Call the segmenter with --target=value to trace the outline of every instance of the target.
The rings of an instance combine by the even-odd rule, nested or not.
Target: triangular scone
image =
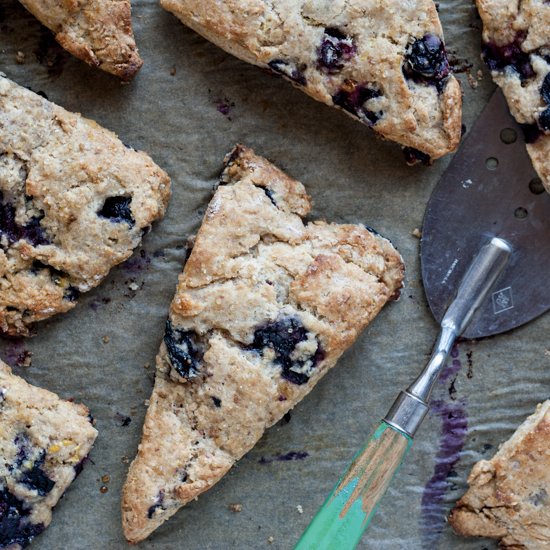
[[[157,219],[163,216],[170,193],[170,179],[146,154],[128,148],[112,133],[77,114],[70,113],[0,75],[0,330],[12,334],[28,334],[28,325],[74,307],[79,293],[97,286],[113,266],[127,259],[141,240],[143,232]]]
[[[449,517],[449,521],[457,533],[468,536],[480,536],[500,539],[500,548],[532,550],[541,550],[550,548],[550,401],[546,401],[522,424],[491,460],[482,460],[474,466],[468,478],[469,490],[459,501]]]
[[[140,69],[143,63],[138,53],[132,28],[130,0],[81,0],[77,1],[41,0],[19,0],[43,25],[52,31],[60,45],[76,57],[93,66],[115,75],[126,81],[132,79]]]
[[[87,408],[61,399],[53,393],[31,385],[11,373],[10,368],[0,361],[0,548],[15,550],[25,547],[51,523],[52,510],[65,491],[82,469],[83,462],[90,452],[97,435]]]
[[[521,2],[511,2],[507,0],[475,0],[483,23],[483,58],[490,69],[494,81],[502,88],[512,114],[520,124],[524,125],[527,147],[535,168],[548,191],[550,191],[550,2],[542,0],[532,0]]]
[[[238,145],[227,159],[221,183],[209,205],[190,256],[181,275],[157,361],[157,373],[137,457],[131,465],[123,493],[123,526],[126,537],[133,543],[143,539],[188,502],[212,486],[258,441],[264,431],[297,404],[332,366],[389,299],[396,298],[402,285],[403,269],[401,258],[389,242],[363,226],[329,224],[321,222],[302,223],[311,206],[303,186],[248,149]]]
[[[371,127],[380,135],[416,151],[409,151],[409,159],[427,160],[426,155],[435,159],[455,149],[459,143],[461,132],[461,93],[458,81],[451,75],[442,39],[442,31],[434,3],[430,0],[395,1],[294,0],[280,3],[263,0],[161,0],[162,6],[176,15],[182,22],[227,51],[244,60],[283,75],[316,100],[341,109]]]

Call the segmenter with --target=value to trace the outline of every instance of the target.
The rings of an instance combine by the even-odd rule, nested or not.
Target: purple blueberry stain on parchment
[[[458,398],[455,382],[462,365],[459,355],[458,347],[456,344],[437,385],[431,404],[430,414],[437,416],[441,422],[441,432],[432,475],[424,487],[421,504],[421,532],[423,547],[435,547],[446,525],[446,517],[447,509],[445,501],[445,495],[452,486],[452,481],[448,480],[455,474],[454,469],[460,458],[467,434],[468,420],[466,408],[467,402],[465,398]]]
[[[222,98],[219,98],[214,101],[214,103],[218,112],[227,117],[231,120],[229,116],[231,112],[235,106],[235,102],[230,100],[226,97]]]
[[[123,270],[129,275],[134,275],[138,274],[147,269],[151,263],[151,259],[148,253],[143,248],[140,251],[125,262],[122,265]]]

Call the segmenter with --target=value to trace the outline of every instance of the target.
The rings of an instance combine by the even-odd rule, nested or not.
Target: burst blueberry
[[[115,223],[119,223],[126,222],[131,228],[136,224],[132,214],[130,207],[132,201],[132,197],[120,196],[113,196],[106,199],[102,208],[97,212],[100,217],[106,218]]]
[[[50,242],[40,224],[40,222],[43,217],[43,214],[42,217],[32,217],[28,223],[23,227],[22,231],[22,235],[24,239],[28,241],[34,246],[50,244]]]
[[[365,107],[365,103],[371,99],[381,96],[381,92],[373,85],[366,83],[360,84],[356,84],[346,81],[343,86],[332,98],[334,104],[362,119],[370,125],[374,125],[381,117],[383,113],[370,110]]]
[[[271,348],[275,354],[274,362],[282,368],[281,377],[299,386],[309,381],[309,375],[301,371],[307,362],[311,362],[311,367],[316,367],[325,356],[318,342],[316,352],[309,358],[294,361],[291,356],[299,343],[307,340],[308,332],[299,319],[294,317],[286,317],[257,328],[254,334],[252,344],[247,348],[263,354],[266,348]]]
[[[48,477],[42,468],[45,460],[45,451],[42,450],[30,469],[26,471],[24,471],[18,481],[29,489],[34,490],[41,496],[45,496],[53,489],[55,482]]]
[[[167,348],[169,358],[172,365],[179,375],[185,378],[192,378],[198,375],[204,352],[196,332],[180,330],[174,328],[170,320],[167,320],[164,341]]]
[[[319,70],[331,74],[337,73],[344,68],[346,62],[356,55],[357,49],[352,39],[337,29],[333,28],[326,28],[322,41],[317,52],[317,65]]]
[[[521,45],[525,38],[525,33],[518,33],[512,42],[502,45],[498,45],[493,42],[487,42],[482,45],[482,57],[490,70],[501,72],[509,68],[515,71],[521,80],[526,80],[536,76],[531,64],[529,55],[522,50]]]
[[[8,243],[11,244],[19,240],[22,234],[21,229],[16,222],[15,217],[16,214],[15,209],[12,204],[8,202],[4,202],[4,197],[2,192],[0,190],[0,237],[5,237]]]
[[[405,57],[405,62],[403,68],[405,76],[419,82],[435,85],[440,91],[442,81],[444,81],[450,72],[450,68],[443,42],[438,36],[429,33],[415,40],[408,48]]]
[[[31,509],[26,507],[24,503],[12,494],[5,487],[0,490],[0,548],[7,548],[19,545],[23,548],[27,546],[38,535],[44,530],[44,524],[31,524],[30,519]]]

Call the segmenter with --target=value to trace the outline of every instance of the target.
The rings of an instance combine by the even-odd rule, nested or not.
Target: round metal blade
[[[524,324],[550,309],[550,194],[544,191],[528,156],[522,131],[509,112],[503,94],[497,90],[458,151],[432,194],[424,217],[421,247],[421,259],[423,283],[430,307],[437,321],[440,322],[470,262],[484,243],[494,236],[502,237],[512,244],[514,251],[508,264],[463,335],[468,338],[478,338],[500,333]]]

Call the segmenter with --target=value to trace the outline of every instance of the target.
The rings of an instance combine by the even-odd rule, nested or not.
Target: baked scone
[[[469,490],[459,501],[449,517],[449,521],[458,534],[469,536],[481,536],[500,539],[500,547],[517,550],[541,550],[550,548],[550,401],[546,401],[521,425],[510,439],[504,443],[495,456],[490,461],[482,460],[474,466],[468,478]]]
[[[98,433],[92,425],[88,410],[85,406],[63,400],[53,393],[31,385],[12,373],[9,367],[0,361],[0,549],[18,550],[26,546],[50,524],[52,517],[52,510],[65,491],[82,469],[83,462],[90,452]]]
[[[361,225],[340,225],[321,222],[303,223],[302,218],[310,211],[310,201],[302,185],[250,150],[239,145],[226,158],[221,183],[209,205],[172,301],[164,339],[157,357],[157,373],[137,457],[131,466],[123,492],[122,511],[124,533],[131,543],[142,540],[188,502],[214,485],[259,439],[265,430],[297,404],[332,366],[389,299],[397,297],[404,277],[401,257],[387,240]]]
[[[132,79],[140,69],[143,63],[138,53],[132,28],[130,0],[83,0],[77,1],[41,0],[20,0],[27,10],[33,14],[39,21],[53,32],[58,43],[71,54],[92,66],[113,74],[125,81]]]
[[[532,0],[521,2],[511,2],[507,0],[475,0],[483,23],[483,36],[482,57],[490,69],[494,81],[502,88],[512,114],[520,124],[524,125],[527,147],[535,169],[546,187],[550,192],[550,2],[543,0]]]
[[[461,90],[455,78],[451,76],[435,4],[430,0],[412,0],[405,2],[394,0],[296,0],[278,3],[261,0],[161,0],[162,6],[177,16],[182,22],[225,50],[243,60],[268,69],[285,77],[316,100],[338,108],[372,128],[380,135],[407,147],[409,159],[427,161],[429,156],[434,159],[456,149],[461,135]]]
[[[129,149],[112,133],[77,114],[70,113],[0,75],[0,330],[12,334],[26,335],[30,324],[74,307],[79,293],[97,286],[113,266],[127,259],[140,242],[143,232],[157,219],[163,216],[170,193],[170,179],[146,154]]]

